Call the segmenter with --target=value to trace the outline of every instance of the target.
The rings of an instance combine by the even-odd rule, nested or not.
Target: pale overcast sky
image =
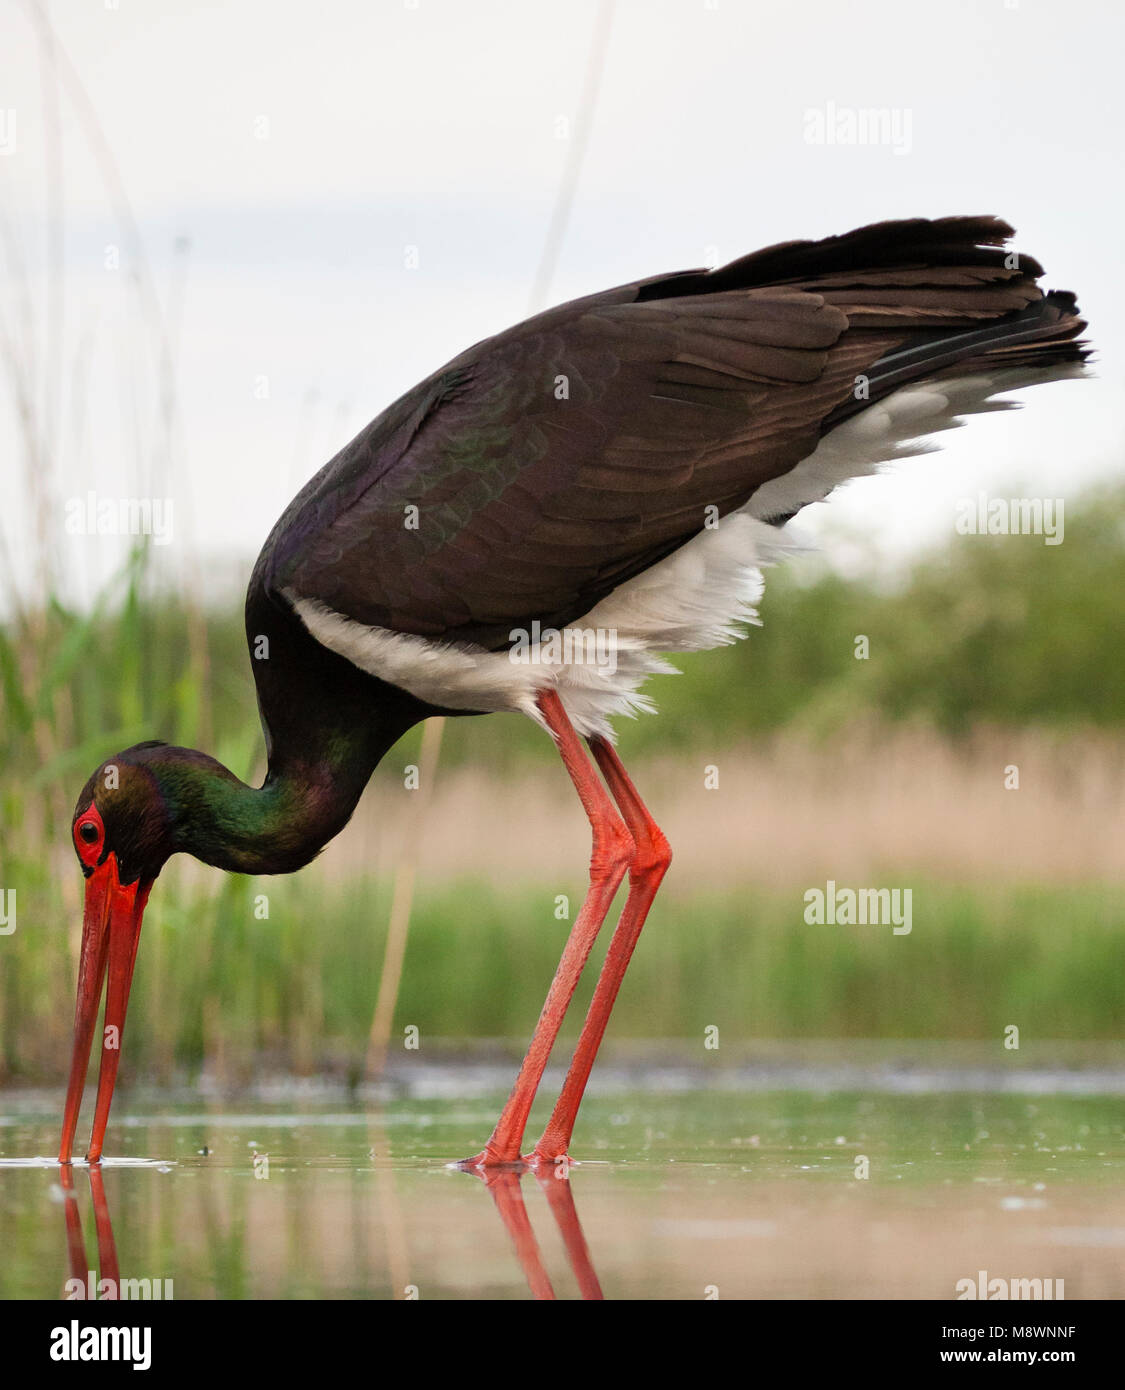
[[[0,204],[8,258],[2,312],[10,350],[38,384],[36,415],[56,423],[47,525],[72,591],[91,590],[122,556],[119,542],[64,535],[66,499],[154,491],[175,501],[174,543],[155,551],[158,575],[200,574],[212,587],[245,579],[258,547],[296,487],[395,396],[470,343],[524,316],[573,133],[599,5],[458,0],[227,0],[56,0],[48,7],[62,51],[55,80],[23,2],[0,0]],[[881,563],[951,534],[956,499],[982,489],[1070,496],[1095,479],[1122,476],[1125,423],[1121,188],[1123,7],[1106,0],[951,0],[943,5],[791,3],[779,6],[735,0],[618,0],[613,13],[600,96],[549,301],[555,302],[643,275],[729,258],[777,240],[831,234],[881,217],[996,212],[1018,226],[1018,245],[1045,262],[1050,283],[1078,291],[1100,354],[1097,381],[1041,388],[1020,415],[973,421],[938,454],[853,486],[807,523],[841,564]],[[153,340],[138,305],[132,246],[115,209],[86,98],[130,202],[175,359],[177,435],[167,478],[148,476],[159,450]],[[29,565],[33,536],[14,393],[0,395],[3,531],[18,564]],[[894,139],[879,145],[810,144],[808,113],[884,108],[894,120]],[[54,301],[45,290],[50,209],[64,269]],[[57,111],[60,158],[52,177],[52,122]]]

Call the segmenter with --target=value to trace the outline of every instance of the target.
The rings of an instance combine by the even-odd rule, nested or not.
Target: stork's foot
[[[560,1154],[537,1147],[533,1152],[526,1156],[525,1163],[540,1177],[553,1172],[555,1176],[565,1180],[572,1166],[576,1166],[576,1161],[572,1159],[564,1152]]]
[[[473,1157],[461,1160],[452,1165],[462,1171],[481,1173],[503,1170],[521,1172],[528,1170],[529,1164],[517,1151],[513,1156],[494,1149],[491,1145],[487,1145],[482,1151]]]

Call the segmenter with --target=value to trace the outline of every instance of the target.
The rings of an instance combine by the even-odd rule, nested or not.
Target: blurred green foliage
[[[1024,1039],[1110,1040],[1120,1035],[1120,952],[1125,904],[1116,886],[969,888],[912,880],[912,932],[896,937],[889,926],[808,925],[801,890],[748,885],[737,892],[662,897],[651,917],[615,1009],[609,1037],[701,1039],[713,1024],[728,1045],[763,1038],[993,1039],[1002,1058],[1004,1029],[1017,1019]],[[243,1084],[267,1070],[360,1075],[386,938],[391,885],[365,879],[334,885],[322,896],[308,879],[223,881],[217,905],[183,892],[154,893],[146,919],[129,1018],[124,1074],[166,1081],[208,1069],[230,1084]],[[502,889],[485,879],[422,886],[417,897],[391,1045],[399,1053],[405,1026],[418,1027],[421,1037],[507,1038],[515,1049],[530,1035],[571,923],[554,918],[554,887]],[[34,971],[38,951],[30,929],[5,943],[5,1011],[9,1019],[36,1020],[35,1031],[6,1027],[3,1073],[8,1080],[58,1080],[69,1051],[71,989]],[[564,1035],[576,1036],[610,931],[607,926],[569,1014]],[[270,919],[255,918],[253,896],[268,888]]]

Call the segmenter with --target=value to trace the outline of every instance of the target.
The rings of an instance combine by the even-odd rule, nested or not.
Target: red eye
[[[74,825],[74,833],[76,848],[82,863],[91,868],[96,866],[98,854],[104,839],[104,824],[96,806],[92,805]]]

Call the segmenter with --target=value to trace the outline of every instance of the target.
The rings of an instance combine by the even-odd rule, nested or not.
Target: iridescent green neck
[[[261,788],[250,787],[212,757],[189,749],[167,748],[148,764],[171,820],[173,852],[182,851],[219,868],[249,874],[293,872],[309,862],[347,823],[379,758],[359,741],[321,748],[314,759],[290,758],[280,767],[272,766]]]

